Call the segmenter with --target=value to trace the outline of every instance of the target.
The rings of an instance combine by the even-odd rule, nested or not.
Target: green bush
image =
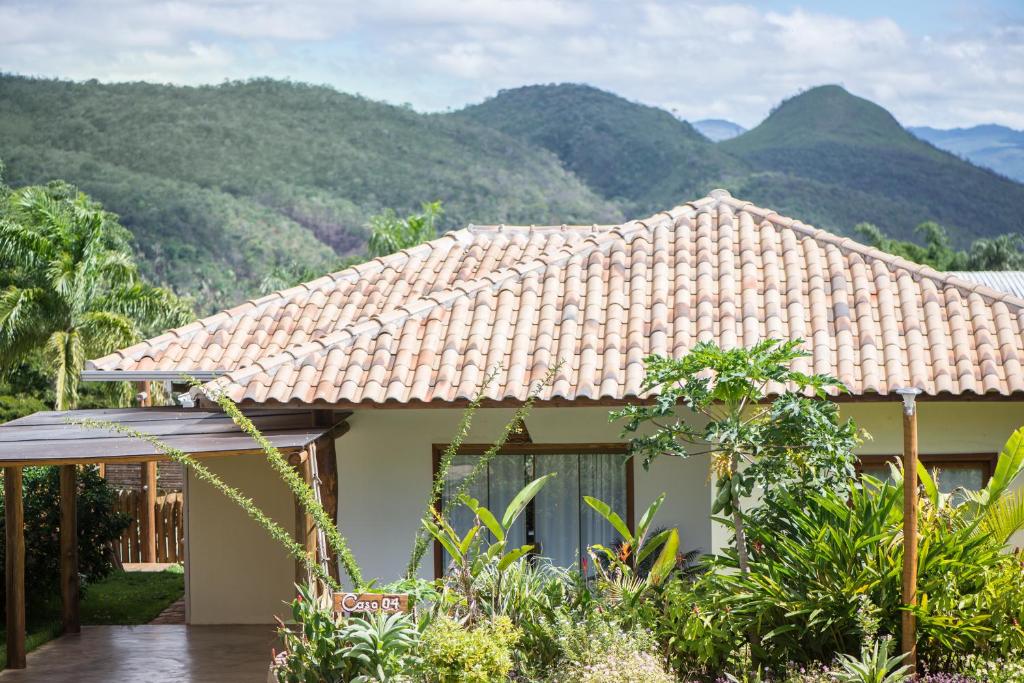
[[[25,568],[27,599],[31,602],[47,599],[58,588],[60,575],[59,560],[59,467],[25,467],[23,478],[26,557]],[[113,569],[113,558],[109,545],[118,538],[130,523],[130,517],[114,510],[115,492],[93,467],[83,467],[78,470],[77,508],[79,561],[79,572],[83,578],[87,590],[88,583],[106,577]],[[0,493],[0,524],[5,523],[5,504]],[[4,565],[5,547],[0,543],[0,571]]]
[[[415,621],[406,614],[371,614],[360,617],[341,618],[334,613],[330,592],[318,597],[308,587],[302,586],[291,606],[293,625],[280,624],[278,632],[285,649],[273,659],[272,672],[278,683],[368,682],[373,681],[384,683],[398,679],[412,665],[411,652],[420,638]]]
[[[424,631],[422,642],[422,668],[423,680],[432,683],[489,683],[505,680],[513,666],[512,650],[520,638],[520,632],[508,617],[502,616],[483,622],[472,628],[465,628],[448,616],[439,616]]]
[[[709,570],[691,586],[677,581],[666,588],[656,630],[675,670],[705,674],[726,669],[731,655],[748,642],[755,662],[779,673],[790,662],[830,661],[840,654],[859,654],[863,645],[877,636],[897,636],[901,612],[902,541],[901,488],[869,479],[853,487],[848,498],[832,491],[798,501],[780,497],[772,524],[749,523],[750,572],[740,572],[734,548],[710,561]],[[960,518],[970,513],[964,508],[933,509],[925,502],[921,511],[917,618],[919,660],[937,670],[951,667],[957,658],[975,652],[1007,657],[1024,652],[1024,572],[1017,558],[1004,552],[1001,543]]]
[[[558,640],[564,655],[550,679],[551,683],[672,683],[675,679],[665,670],[663,662],[656,654],[658,648],[651,634],[637,629],[624,631],[606,617],[593,613],[588,619],[577,621],[566,621],[562,623]]]

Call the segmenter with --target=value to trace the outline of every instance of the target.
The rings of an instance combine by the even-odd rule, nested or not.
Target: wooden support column
[[[156,529],[155,510],[157,495],[157,461],[147,461],[141,465],[141,479],[143,498],[141,517],[139,521],[142,550],[142,561],[146,563],[153,563],[157,562],[156,541]],[[149,381],[140,383],[141,404],[144,408],[152,405],[151,388]]]
[[[22,468],[18,466],[9,466],[4,469],[5,517],[5,529],[6,635],[7,667],[15,669],[25,668],[26,662],[25,565],[24,520],[22,482]]]
[[[156,529],[155,510],[157,494],[157,461],[149,461],[142,464],[142,476],[143,496],[140,524],[142,552],[142,561],[146,563],[153,563],[157,561],[156,542]]]
[[[77,465],[62,465],[60,469],[60,562],[63,633],[80,633],[79,604],[80,596],[77,523]]]
[[[316,453],[321,499],[321,503],[332,519],[338,522],[338,471],[335,446],[335,438],[348,431],[347,423],[336,434],[316,441]],[[340,580],[338,561],[334,548],[328,545],[326,551],[329,561],[329,573],[336,580]]]
[[[903,424],[904,446],[903,461],[904,479],[903,532],[904,554],[902,590],[902,601],[904,606],[912,606],[916,604],[916,597],[918,562],[918,443],[916,397],[921,391],[914,389],[902,389],[896,391],[903,398]],[[906,662],[916,671],[916,616],[908,610],[901,613],[901,649],[907,656]]]
[[[306,510],[296,496],[294,501],[295,511],[295,538],[297,543],[304,548],[308,557],[315,563],[317,556],[317,531],[313,517]],[[290,456],[289,461],[308,485],[312,486],[312,466],[311,455],[308,449]],[[309,582],[309,573],[306,567],[302,562],[297,560],[295,564],[295,583],[300,584]]]

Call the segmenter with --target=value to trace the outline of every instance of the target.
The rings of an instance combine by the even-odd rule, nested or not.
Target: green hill
[[[262,79],[207,87],[180,87],[139,83],[108,85],[0,76],[0,153],[7,183],[17,185],[61,178],[76,184],[119,215],[135,236],[145,274],[198,297],[203,308],[233,303],[253,294],[260,279],[275,266],[299,263],[328,270],[341,255],[361,251],[365,243],[364,224],[368,216],[388,206],[407,213],[426,200],[443,200],[448,228],[471,222],[607,221],[622,218],[621,210],[586,187],[547,152],[489,128],[446,116],[428,115],[315,86]]]
[[[504,91],[485,102],[450,114],[423,114],[317,86],[265,80],[192,88],[138,83],[109,85],[0,76],[0,154],[7,183],[17,185],[61,178],[75,183],[117,214],[134,233],[143,271],[152,280],[196,296],[204,310],[253,296],[261,279],[277,266],[328,271],[343,257],[365,249],[365,219],[387,206],[408,214],[426,200],[442,199],[446,211],[444,229],[475,222],[602,222],[651,213],[724,186],[739,196],[834,231],[849,233],[855,224],[870,220],[892,237],[904,239],[925,219],[943,223],[959,248],[978,237],[1024,231],[1024,185],[975,166],[914,137],[883,109],[834,85],[815,88],[784,102],[758,127],[717,145],[667,112],[583,85],[533,86]]]
[[[990,171],[975,166],[922,141],[903,128],[886,110],[837,86],[820,86],[785,101],[760,125],[738,137],[719,143],[720,148],[746,161],[759,172],[731,187],[738,195],[833,229],[847,229],[859,221],[875,222],[889,234],[902,238],[912,238],[915,225],[930,219],[947,226],[956,244],[963,246],[974,238],[1024,231],[1024,186]]]
[[[585,85],[561,84],[531,86],[501,91],[493,98],[455,113],[454,118],[481,123],[551,151],[574,173],[603,196],[621,200],[631,214],[650,213],[702,194],[724,183],[727,178],[747,172],[744,163],[723,153],[688,123],[661,109],[634,103],[613,94]]]

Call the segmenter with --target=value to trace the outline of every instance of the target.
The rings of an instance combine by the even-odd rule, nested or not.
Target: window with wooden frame
[[[609,524],[581,500],[584,495],[599,498],[627,517],[627,524],[633,527],[633,463],[625,454],[626,444],[525,444],[508,444],[489,463],[486,471],[471,483],[467,493],[500,517],[515,494],[530,481],[553,472],[558,472],[523,513],[511,530],[509,543],[512,547],[528,544],[535,545],[535,554],[549,559],[558,566],[572,566],[593,543],[611,545],[620,540]],[[449,517],[456,530],[464,533],[473,523],[473,515],[468,509],[452,499],[457,489],[490,446],[486,444],[464,444],[453,461],[444,483],[442,506],[451,503]],[[447,553],[435,542],[435,575],[440,577],[448,563]],[[436,443],[433,447],[433,478],[437,478],[440,460],[447,446]]]
[[[920,454],[919,459],[936,481],[941,493],[950,493],[958,489],[963,489],[971,491],[979,490],[986,485],[993,472],[997,455],[993,453],[969,453],[965,454]],[[901,459],[901,455],[865,455],[860,457],[858,470],[881,480],[891,479],[889,463],[896,463]]]

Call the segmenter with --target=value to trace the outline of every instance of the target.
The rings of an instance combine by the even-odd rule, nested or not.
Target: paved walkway
[[[168,606],[154,619],[149,623],[155,625],[186,624],[186,606],[184,596],[182,598]]]
[[[276,636],[272,626],[216,626],[145,625],[141,626],[84,626],[81,634],[63,636],[40,647],[28,655],[27,668],[23,670],[7,670],[0,674],[0,683],[108,683],[116,681],[129,683],[265,683]]]

